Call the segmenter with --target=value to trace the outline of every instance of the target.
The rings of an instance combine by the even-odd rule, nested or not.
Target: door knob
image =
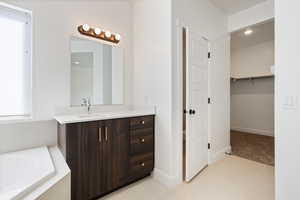
[[[190,115],[192,115],[196,113],[195,110],[190,109],[189,112]]]

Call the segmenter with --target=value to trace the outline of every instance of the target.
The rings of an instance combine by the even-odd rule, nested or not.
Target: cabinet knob
[[[145,141],[144,137],[143,139],[142,137],[141,142],[144,143]]]
[[[143,120],[142,119],[141,124],[145,124],[145,121]]]
[[[141,163],[141,166],[144,167],[145,165],[145,163]]]

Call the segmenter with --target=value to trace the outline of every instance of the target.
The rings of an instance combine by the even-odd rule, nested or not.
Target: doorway
[[[268,165],[274,166],[274,89],[274,20],[271,20],[245,28],[237,32],[231,33],[231,140],[232,154],[241,157]]]

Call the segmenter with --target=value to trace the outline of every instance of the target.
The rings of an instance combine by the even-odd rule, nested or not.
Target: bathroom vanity
[[[58,122],[58,133],[59,147],[65,158],[71,170],[71,200],[87,200],[96,199],[133,182],[150,175],[154,168],[154,117],[155,111],[154,107],[149,109],[133,107],[124,105],[124,73],[123,52],[122,48],[79,37],[71,37],[70,44],[71,64],[70,107],[66,107],[66,112],[62,111],[55,118]]]
[[[59,145],[71,170],[71,192],[72,200],[88,200],[97,198],[105,195],[119,188],[150,175],[154,167],[154,114],[149,114],[141,112],[130,112],[125,114],[120,113],[116,114],[106,115],[77,116],[77,118],[73,116],[63,116],[55,118],[59,123]]]

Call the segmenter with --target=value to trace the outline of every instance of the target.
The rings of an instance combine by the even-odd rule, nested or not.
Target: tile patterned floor
[[[190,183],[183,183],[173,188],[168,188],[152,178],[148,178],[131,185],[101,199],[102,200],[274,200],[274,167],[234,156],[227,156],[225,159],[209,166]]]

